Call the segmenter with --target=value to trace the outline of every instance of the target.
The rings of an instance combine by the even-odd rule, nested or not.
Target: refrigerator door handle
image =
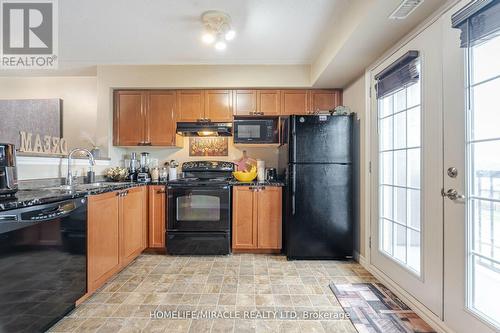
[[[292,215],[295,215],[296,207],[295,193],[296,191],[296,173],[295,166],[293,165],[291,166],[292,170],[292,199],[291,197],[292,203]]]

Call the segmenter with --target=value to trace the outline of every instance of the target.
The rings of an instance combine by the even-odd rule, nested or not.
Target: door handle
[[[448,189],[446,192],[443,188],[441,193],[442,195],[442,196],[447,198],[453,201],[462,200],[466,198],[465,195],[458,193],[458,191],[454,189]]]

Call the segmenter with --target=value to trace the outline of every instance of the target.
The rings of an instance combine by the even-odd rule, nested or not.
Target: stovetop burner
[[[180,178],[169,182],[170,185],[183,185],[194,186],[201,185],[199,186],[219,184],[225,185],[230,183],[229,182],[232,178],[232,171],[234,171],[234,165],[232,162],[216,161],[192,161],[190,162],[186,162],[182,164],[182,170],[184,174],[184,178]]]

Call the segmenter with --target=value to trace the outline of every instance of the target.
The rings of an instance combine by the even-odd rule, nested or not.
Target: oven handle
[[[206,192],[220,189],[224,189],[225,190],[230,189],[230,185],[224,185],[222,186],[199,186],[201,187],[193,186],[182,186],[177,187],[169,186],[166,188],[171,191],[177,191],[182,190],[180,191],[191,190],[195,190],[198,192]]]

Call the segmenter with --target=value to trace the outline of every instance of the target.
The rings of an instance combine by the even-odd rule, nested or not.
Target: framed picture
[[[198,138],[189,138],[189,156],[228,156],[228,138],[212,137]]]

